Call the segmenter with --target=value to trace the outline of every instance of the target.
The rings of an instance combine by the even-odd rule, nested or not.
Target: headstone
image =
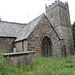
[[[16,52],[16,48],[13,48],[13,52],[15,53]]]

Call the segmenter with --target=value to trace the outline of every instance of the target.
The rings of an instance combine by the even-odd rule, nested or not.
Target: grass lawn
[[[4,50],[0,50],[0,75],[75,75],[75,56],[69,56],[65,58],[66,57],[60,58],[55,57],[57,58],[49,58],[51,57],[47,58],[39,57],[34,59],[34,64],[30,65],[32,64],[28,65],[22,65],[24,64],[17,66],[11,66],[13,65],[9,66],[5,65],[3,59],[4,61],[3,55],[2,57],[2,53],[6,52]]]

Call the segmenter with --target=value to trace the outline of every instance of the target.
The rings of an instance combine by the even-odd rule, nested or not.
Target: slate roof
[[[45,15],[43,14],[33,20],[27,24],[24,28],[18,35],[16,40],[15,41],[15,42],[20,41],[26,39],[27,39],[27,38],[37,25],[40,20],[42,17],[43,16]]]
[[[21,31],[24,26],[24,24],[16,23],[3,21],[0,21],[0,37],[17,37],[18,33]]]
[[[0,21],[0,37],[16,37],[17,39],[13,42],[21,41],[27,39],[28,37],[38,24],[42,17],[45,16],[47,19],[49,21],[45,14],[43,14],[33,20],[27,24],[14,23],[12,22]],[[50,22],[49,22],[52,28],[55,32],[56,34],[59,39],[62,39],[58,34],[53,27]]]

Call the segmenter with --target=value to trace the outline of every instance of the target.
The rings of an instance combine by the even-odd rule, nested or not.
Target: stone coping
[[[11,56],[18,56],[23,55],[34,54],[36,52],[34,51],[23,51],[25,52],[21,52],[9,53],[4,53],[3,55],[4,57]]]

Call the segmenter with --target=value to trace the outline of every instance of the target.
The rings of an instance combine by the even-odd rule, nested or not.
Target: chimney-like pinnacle
[[[47,4],[45,4],[45,7],[47,7]]]

